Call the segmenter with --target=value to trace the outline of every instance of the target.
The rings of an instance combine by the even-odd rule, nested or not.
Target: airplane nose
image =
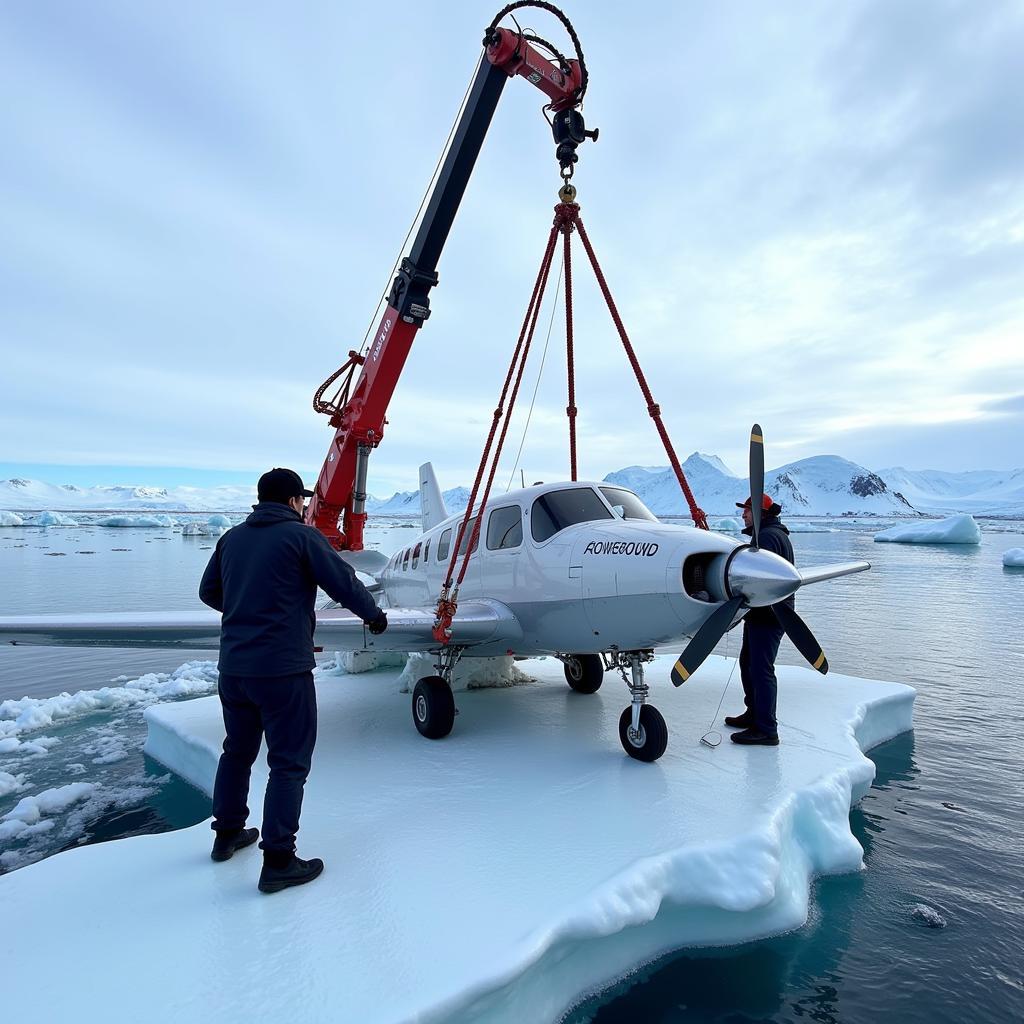
[[[727,586],[730,596],[742,595],[747,605],[761,607],[774,604],[792,595],[800,587],[802,580],[799,573],[793,565],[775,553],[753,548],[743,548],[737,550],[728,561],[726,572]]]

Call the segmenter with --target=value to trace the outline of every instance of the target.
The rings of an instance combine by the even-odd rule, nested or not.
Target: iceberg
[[[210,516],[207,521],[207,525],[212,528],[219,529],[226,529],[231,527],[232,523],[228,516],[219,513]]]
[[[791,534],[798,533],[830,533],[837,531],[833,528],[829,527],[822,524],[802,521],[793,521],[785,520],[785,524]]]
[[[31,525],[43,527],[61,526],[70,527],[79,526],[78,522],[70,516],[59,512],[49,511],[43,511],[32,521]]]
[[[981,544],[981,531],[971,515],[960,514],[935,522],[920,522],[895,526],[875,533],[873,538],[875,542],[931,544]]]
[[[1004,552],[1002,561],[1004,567],[1015,568],[1024,568],[1024,548],[1013,548]]]
[[[460,721],[450,737],[433,743],[416,734],[397,668],[338,678],[336,665],[318,674],[319,740],[304,803],[299,853],[325,858],[325,874],[312,885],[267,898],[255,890],[261,860],[255,847],[220,865],[209,860],[210,825],[72,849],[0,878],[0,906],[18,928],[0,929],[0,963],[19,984],[6,986],[3,1006],[11,1019],[137,1019],[140,1005],[155,1024],[192,1016],[202,993],[217,992],[218,1017],[228,1024],[281,1015],[300,1024],[331,1018],[371,1023],[517,1024],[555,1020],[580,997],[658,956],[684,946],[733,944],[798,927],[807,919],[811,881],[816,875],[861,870],[863,852],[850,830],[849,809],[870,787],[875,768],[862,752],[910,728],[914,692],[909,686],[831,674],[826,684],[810,669],[780,667],[780,748],[707,747],[700,743],[735,663],[713,655],[680,692],[667,686],[672,657],[658,657],[648,674],[672,735],[667,753],[654,765],[631,761],[618,746],[617,723],[627,695],[612,673],[594,696],[572,694],[555,659],[517,662],[530,681],[502,689],[470,689],[459,694]],[[148,708],[148,754],[207,792],[211,790],[223,734],[218,700],[211,697]],[[109,973],[111,949],[118,949],[124,984],[97,988],[95,979]],[[254,768],[250,807],[260,808],[267,773],[261,757]],[[168,986],[167,963],[189,984]],[[741,700],[735,678],[726,711]],[[80,921],[89,921],[90,942],[81,942]]]
[[[0,527],[18,527],[23,525],[24,521],[20,516],[13,512],[0,510]]]
[[[194,522],[185,523],[182,529],[182,536],[201,536],[205,537],[210,535],[210,532],[205,524]]]
[[[743,528],[743,524],[741,520],[733,517],[719,518],[711,524],[711,529],[720,533],[740,533]]]
[[[96,525],[103,527],[118,528],[168,528],[173,526],[174,522],[166,515],[109,515],[97,521]]]

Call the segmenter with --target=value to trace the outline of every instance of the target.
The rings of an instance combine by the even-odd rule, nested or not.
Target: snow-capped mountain
[[[898,467],[875,472],[838,456],[826,455],[795,461],[766,473],[765,490],[780,502],[787,514],[799,516],[855,515],[912,516],[920,512],[947,515],[959,512],[995,516],[1024,517],[1024,469],[1001,471],[981,470],[957,473],[934,470],[913,471]],[[0,510],[107,511],[246,511],[256,500],[254,486],[225,486],[210,488],[57,485],[17,478],[0,482]],[[699,505],[711,516],[735,515],[735,503],[748,496],[748,480],[734,475],[717,456],[695,452],[683,463],[687,479]],[[688,510],[672,469],[662,466],[630,466],[608,474],[604,479],[635,491],[656,514],[687,516]],[[400,491],[385,499],[368,496],[367,511],[375,515],[419,516],[419,491]],[[466,487],[455,487],[443,492],[449,512],[464,511],[470,493]]]
[[[210,488],[180,487],[168,489],[155,487],[109,486],[79,487],[75,485],[57,485],[19,478],[0,481],[0,509],[22,510],[104,511],[149,510],[176,511],[207,511],[246,510],[256,501],[255,486],[226,486]]]
[[[1001,471],[981,470],[955,473],[936,470],[914,471],[897,467],[880,470],[879,474],[891,488],[898,488],[914,506],[925,512],[944,514],[963,512],[979,515],[1009,516],[1014,517],[1024,516],[1024,469]]]
[[[860,515],[915,515],[916,511],[901,494],[890,489],[882,478],[863,467],[837,456],[818,456],[788,464],[765,474],[765,491],[777,500],[788,514],[811,516],[855,514]],[[748,480],[730,474],[720,459],[695,452],[682,464],[688,483],[699,505],[710,515],[734,515],[736,502],[745,500],[749,493]],[[688,509],[672,468],[630,467],[608,475],[605,479],[633,489],[656,514],[686,516]]]

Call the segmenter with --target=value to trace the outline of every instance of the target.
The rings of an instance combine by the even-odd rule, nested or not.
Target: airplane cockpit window
[[[458,555],[461,556],[465,554],[470,538],[473,533],[477,519],[475,515],[474,517],[470,519],[466,525],[459,548]],[[471,551],[475,552],[479,543],[479,537],[478,535]]]
[[[487,549],[492,550],[515,548],[521,546],[523,537],[521,509],[517,504],[496,509],[490,514],[487,530]]]
[[[439,562],[447,559],[449,555],[452,537],[452,528],[447,528],[442,534],[440,538],[437,550],[437,559]]]
[[[418,565],[421,548],[421,544],[417,543],[414,548],[412,554],[411,568],[415,570]]]
[[[657,518],[643,503],[636,495],[625,489],[613,487],[601,487],[600,490],[617,516],[623,519],[643,520],[658,522]]]
[[[572,488],[547,493],[537,498],[532,507],[531,516],[531,533],[535,541],[543,542],[569,526],[585,522],[609,520],[614,517],[591,488]]]

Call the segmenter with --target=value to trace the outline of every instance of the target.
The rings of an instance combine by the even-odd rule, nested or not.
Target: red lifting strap
[[[446,578],[438,602],[432,636],[441,644],[449,643],[452,622],[457,611],[459,590],[465,578],[470,559],[477,546],[482,525],[482,516],[473,512],[485,509],[520,387],[549,277],[558,233],[562,233],[565,283],[569,438],[571,479],[577,481],[575,379],[573,336],[573,302],[570,240],[574,228],[578,230],[598,282],[641,390],[687,502],[695,525],[701,529],[708,529],[705,513],[697,506],[649,388],[579,215],[579,205],[562,201],[555,208],[555,216],[515,349],[511,359],[471,491],[468,503],[454,542]],[[476,499],[486,471],[486,481],[479,504]],[[473,524],[467,544],[463,541],[471,519]],[[461,554],[462,561],[456,578],[454,570]]]

